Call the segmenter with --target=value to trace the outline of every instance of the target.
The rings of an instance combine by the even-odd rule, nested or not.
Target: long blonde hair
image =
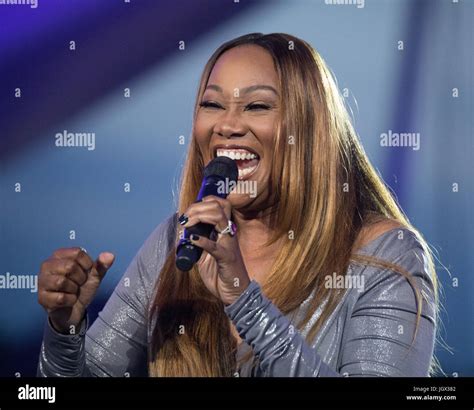
[[[279,79],[281,116],[278,126],[269,184],[275,200],[271,223],[275,233],[267,245],[286,238],[262,288],[266,296],[285,314],[292,312],[314,292],[306,315],[297,326],[300,330],[306,325],[322,301],[327,299],[322,313],[307,335],[307,340],[311,341],[340,301],[343,292],[324,287],[324,275],[334,272],[343,276],[351,263],[371,264],[395,270],[405,276],[411,282],[410,274],[398,266],[367,256],[354,254],[353,246],[362,228],[380,219],[391,219],[412,230],[425,248],[432,276],[436,278],[433,260],[429,247],[418,232],[410,223],[369,161],[360,143],[333,77],[321,56],[306,42],[291,35],[279,33],[268,34],[252,33],[226,42],[216,50],[207,63],[201,77],[194,112],[195,117],[212,69],[218,58],[227,50],[242,45],[257,45],[271,53]],[[149,354],[149,371],[151,376],[231,376],[236,370],[236,343],[222,303],[206,289],[195,266],[187,275],[179,272],[175,266],[175,249],[171,249],[160,272],[154,300],[150,308],[150,318],[156,317]],[[182,213],[195,201],[203,176],[204,159],[192,135],[181,183],[178,211]],[[418,310],[417,324],[421,313],[420,297],[416,290]],[[291,135],[292,143],[287,142]]]

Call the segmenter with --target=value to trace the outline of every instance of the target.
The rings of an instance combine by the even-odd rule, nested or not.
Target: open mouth
[[[226,156],[236,161],[238,168],[238,179],[243,180],[248,178],[257,170],[260,160],[259,155],[255,152],[246,148],[227,148],[216,148],[215,153],[215,157]]]

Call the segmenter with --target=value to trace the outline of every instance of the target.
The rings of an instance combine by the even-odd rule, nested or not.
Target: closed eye
[[[244,110],[253,110],[251,111],[260,110],[269,110],[271,107],[268,105],[260,103],[254,103],[247,105]],[[204,101],[199,104],[200,107],[218,109],[223,109],[223,107],[217,103],[216,102],[208,101]]]
[[[204,101],[199,104],[200,107],[209,108],[223,108],[220,105],[214,102],[208,101]]]
[[[246,110],[262,110],[260,109],[266,110],[270,109],[270,106],[263,104],[256,103],[254,104],[249,104],[246,108]]]

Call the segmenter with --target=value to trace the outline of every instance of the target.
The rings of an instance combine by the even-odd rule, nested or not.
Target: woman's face
[[[195,123],[195,137],[206,164],[217,156],[228,156],[236,160],[239,170],[239,182],[242,188],[247,188],[245,193],[232,192],[227,198],[234,208],[244,210],[258,210],[266,205],[269,193],[269,181],[272,154],[276,137],[276,127],[279,116],[279,96],[278,78],[271,55],[261,47],[253,45],[234,47],[220,56],[211,72],[207,86],[202,98]]]

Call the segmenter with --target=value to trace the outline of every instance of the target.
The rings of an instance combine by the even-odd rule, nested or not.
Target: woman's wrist
[[[76,335],[82,333],[87,322],[87,312],[85,311],[79,323],[61,324],[57,323],[52,316],[48,315],[47,319],[49,323],[51,329],[57,334],[66,336],[71,335]]]
[[[225,305],[225,310],[227,314],[231,317],[237,311],[239,311],[241,306],[246,304],[249,298],[253,297],[252,295],[258,290],[260,293],[260,286],[258,282],[252,279],[246,288],[238,297],[239,298],[234,299],[232,303]]]
[[[246,279],[240,280],[238,281],[238,285],[234,286],[235,292],[232,292],[224,297],[222,297],[222,301],[226,307],[231,305],[240,298],[240,297],[248,288],[252,280],[248,277],[244,278]]]

